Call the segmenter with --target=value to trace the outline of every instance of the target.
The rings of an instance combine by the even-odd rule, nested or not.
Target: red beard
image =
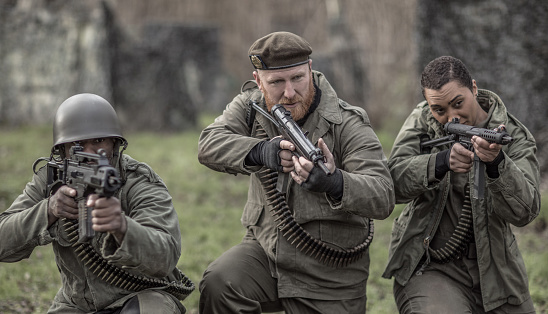
[[[296,103],[300,102],[299,106],[292,108],[285,108],[290,111],[293,120],[297,121],[305,117],[314,100],[315,96],[315,91],[312,79],[311,77],[306,99],[297,94],[290,99],[284,97],[277,103],[283,105]],[[264,92],[264,95],[267,108],[270,112],[273,106],[277,104],[269,97],[268,93]]]

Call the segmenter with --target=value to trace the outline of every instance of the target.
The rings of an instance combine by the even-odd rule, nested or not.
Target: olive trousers
[[[405,286],[400,285],[394,280],[393,292],[399,312],[406,314],[414,313],[418,314],[423,313],[441,314],[446,313],[456,314],[460,313],[499,314],[513,313],[517,314],[536,313],[531,298],[519,305],[512,305],[507,303],[489,312],[484,311],[479,283],[479,276],[477,260],[465,257],[445,264],[440,264],[433,262],[425,269],[421,275],[414,274]]]
[[[186,313],[186,309],[172,297],[165,293],[152,290],[143,290],[128,300],[120,307],[112,309],[98,311],[96,314],[181,314]],[[82,311],[64,301],[61,302],[58,294],[52,306],[47,313],[66,314],[88,313],[89,312]]]
[[[277,280],[271,275],[268,258],[264,251],[256,240],[246,240],[228,250],[208,266],[199,285],[200,294],[199,313],[206,314],[253,313],[257,314],[284,311],[288,314],[325,313],[341,313],[365,313],[366,297],[356,299],[335,301],[300,298],[278,298],[277,287]]]

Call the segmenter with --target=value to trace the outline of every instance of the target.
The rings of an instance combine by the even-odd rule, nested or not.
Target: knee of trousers
[[[127,305],[129,307],[127,313],[184,313],[185,311],[184,307],[176,300],[166,292],[162,292],[153,290],[144,290],[141,291],[123,307],[125,310]],[[124,310],[122,313],[126,313]],[[135,311],[138,309],[140,311]]]
[[[212,297],[224,294],[228,291],[234,290],[235,287],[239,287],[242,279],[242,277],[235,272],[228,269],[217,268],[217,267],[210,265],[206,270],[203,275],[203,277],[199,284],[199,289],[201,294],[206,294]]]

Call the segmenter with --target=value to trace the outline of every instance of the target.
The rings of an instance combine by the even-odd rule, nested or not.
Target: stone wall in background
[[[16,1],[4,2],[0,7],[0,125],[17,125],[25,123],[44,123],[52,120],[56,108],[62,101],[77,92],[90,91],[111,99],[110,63],[107,43],[108,31],[105,27],[104,9],[100,2],[49,1],[20,0]]]
[[[428,62],[441,55],[451,55],[460,59],[465,63],[479,87],[491,90],[499,95],[511,113],[527,126],[535,137],[539,150],[537,155],[541,164],[541,170],[548,170],[548,130],[546,123],[548,116],[548,51],[548,1],[534,0],[517,1],[511,0],[457,1],[434,1],[420,0],[418,7],[418,15],[419,69],[423,69]]]
[[[230,1],[206,0],[104,0],[109,2],[119,18],[120,23],[130,32],[137,33],[149,22],[161,21],[205,23],[218,25],[223,76],[228,95],[208,104],[211,113],[219,114],[230,100],[238,93],[243,82],[252,78],[253,68],[247,55],[249,47],[256,39],[274,31],[289,31],[300,35],[310,43],[313,49],[312,57],[314,69],[324,72],[340,98],[352,104],[366,109],[374,127],[389,132],[395,136],[405,118],[418,100],[415,65],[416,61],[415,40],[413,36],[416,0],[327,0],[305,1],[283,0],[246,0]]]
[[[247,55],[248,48],[256,39],[274,31],[284,30],[300,34],[310,42],[313,48],[313,68],[324,72],[340,98],[366,109],[374,127],[395,134],[418,98],[415,65],[415,42],[413,36],[416,0],[344,0],[295,1],[291,0],[239,0],[237,6],[231,1],[205,0],[94,0],[78,1],[56,0],[0,0],[0,70],[9,70],[0,85],[0,125],[17,125],[24,121],[41,122],[46,112],[52,117],[55,106],[72,94],[83,91],[100,93],[114,104],[125,123],[131,121],[131,126],[157,130],[184,128],[191,125],[198,109],[218,115],[239,91],[243,82],[252,78],[253,69]],[[35,112],[33,120],[28,119],[30,111]],[[26,42],[13,42],[24,37]],[[97,65],[90,69],[84,65]]]
[[[14,0],[0,4],[0,74],[0,125],[13,126],[30,123],[51,123],[57,106],[72,95],[85,92],[98,94],[110,101],[116,109],[125,130],[137,129],[159,131],[179,131],[196,126],[197,110],[217,102],[224,96],[219,75],[221,65],[218,47],[217,29],[210,26],[163,22],[146,25],[138,36],[130,36],[119,24],[114,13],[105,1],[53,1]]]
[[[132,128],[136,127],[151,130],[184,130],[195,126],[198,112],[220,101],[215,99],[224,95],[220,86],[221,65],[218,47],[217,29],[213,27],[162,23],[145,25],[141,39],[136,41],[118,33],[119,38],[113,68],[113,92],[115,101],[121,109],[121,117]]]

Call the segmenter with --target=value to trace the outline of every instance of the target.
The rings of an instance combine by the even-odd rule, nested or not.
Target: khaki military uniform
[[[286,192],[286,199],[296,221],[315,238],[335,247],[347,249],[364,242],[368,235],[369,219],[383,219],[389,216],[394,206],[393,184],[388,171],[386,160],[380,144],[363,109],[351,106],[339,99],[331,86],[320,72],[313,71],[313,77],[321,92],[321,99],[317,108],[307,119],[302,128],[309,133],[308,138],[316,145],[319,138],[323,138],[333,155],[337,167],[343,171],[344,189],[341,201],[335,201],[323,193],[315,193],[307,191],[291,181]],[[267,261],[269,277],[275,278],[277,298],[303,298],[328,301],[358,299],[365,300],[369,261],[368,253],[362,258],[346,267],[337,268],[327,266],[306,255],[292,245],[278,232],[257,173],[260,167],[246,167],[244,161],[251,149],[263,139],[256,138],[255,132],[259,124],[271,138],[281,135],[273,123],[259,113],[255,115],[255,122],[250,128],[246,120],[249,100],[257,100],[264,106],[261,93],[256,87],[238,95],[215,121],[202,132],[199,142],[199,159],[201,163],[217,171],[229,173],[251,175],[248,197],[241,220],[248,231],[244,241],[259,245]],[[216,270],[234,273],[235,268]],[[217,262],[213,265],[230,265]],[[231,265],[238,265],[235,259]],[[211,267],[205,274],[211,274]],[[201,291],[204,285],[202,280]]]
[[[61,275],[62,285],[48,313],[86,313],[123,306],[124,302],[136,295],[142,295],[141,311],[152,313],[184,313],[185,309],[175,297],[160,289],[135,292],[124,290],[110,284],[93,274],[82,262],[71,246],[61,220],[48,227],[46,188],[46,167],[42,167],[26,186],[23,192],[6,211],[0,214],[0,238],[7,239],[0,247],[0,262],[16,262],[29,257],[36,246],[46,245],[52,243],[57,265]],[[173,206],[171,197],[161,178],[148,166],[124,154],[119,167],[124,183],[116,195],[120,202],[127,221],[127,231],[121,244],[117,244],[113,236],[107,233],[97,233],[91,242],[93,247],[105,259],[114,265],[123,268],[134,275],[165,279],[169,281],[180,280],[182,276],[176,268],[181,252],[181,238],[178,218]],[[146,300],[153,300],[153,304],[147,304]]]
[[[446,264],[426,263],[426,250],[430,245],[439,247],[446,242],[438,240],[450,236],[455,226],[468,186],[473,186],[474,171],[464,174],[447,173],[441,181],[435,178],[435,165],[436,153],[449,147],[434,148],[431,154],[420,154],[419,137],[425,133],[431,138],[439,138],[445,135],[443,127],[432,115],[426,102],[420,103],[406,120],[395,142],[389,161],[390,170],[394,180],[397,203],[409,203],[393,224],[388,263],[382,277],[395,279],[396,299],[400,308],[406,303],[403,294],[410,294],[410,290],[422,285],[420,293],[430,290],[434,293],[442,289],[435,285],[432,278],[444,278],[457,283],[455,291],[474,291],[476,297],[468,297],[468,303],[478,304],[480,309],[490,311],[503,306],[509,308],[523,304],[525,312],[531,308],[531,304],[525,267],[510,225],[521,227],[527,225],[539,214],[540,206],[539,181],[539,166],[535,156],[536,148],[535,140],[526,127],[507,111],[503,103],[497,95],[487,90],[478,90],[478,103],[489,113],[485,128],[493,129],[504,123],[508,132],[514,139],[513,143],[503,146],[504,160],[498,166],[499,177],[494,179],[485,175],[485,199],[471,199],[473,222],[473,238],[464,257]],[[450,292],[447,297],[426,300],[450,307]],[[406,285],[413,286],[406,290]]]

